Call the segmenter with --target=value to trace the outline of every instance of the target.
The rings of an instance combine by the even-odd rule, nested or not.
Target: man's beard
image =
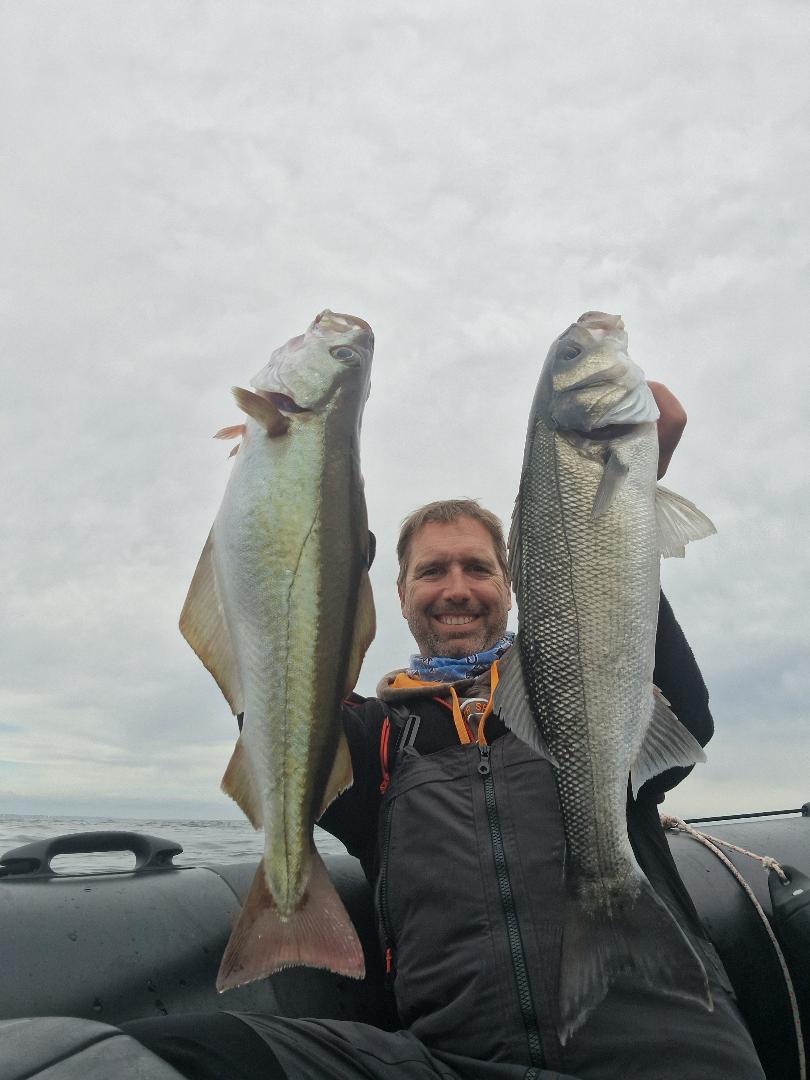
[[[502,612],[488,611],[479,626],[473,632],[462,626],[457,628],[459,632],[457,636],[449,636],[438,631],[433,624],[430,616],[421,612],[405,612],[409,628],[419,648],[421,655],[428,656],[442,656],[457,659],[492,648],[504,635],[507,627],[508,611]],[[461,610],[454,612],[443,612],[447,614],[465,615],[471,613]]]

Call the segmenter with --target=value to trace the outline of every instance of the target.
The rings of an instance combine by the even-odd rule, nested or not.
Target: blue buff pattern
[[[491,649],[459,658],[444,657],[440,656],[427,657],[412,654],[409,671],[410,676],[428,681],[450,682],[473,677],[486,672],[495,660],[499,659],[512,644],[515,636],[514,632],[508,631]]]

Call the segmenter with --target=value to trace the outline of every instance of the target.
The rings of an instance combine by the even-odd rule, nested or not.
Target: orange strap
[[[499,682],[498,665],[497,660],[493,662],[491,669],[491,687],[489,699],[485,708],[479,720],[477,735],[477,744],[480,746],[486,745],[486,739],[484,733],[485,724],[493,709],[493,704],[494,694]]]
[[[491,665],[491,687],[489,699],[478,720],[477,735],[476,741],[478,745],[487,745],[484,729],[486,722],[493,710],[493,697],[499,681],[498,660]],[[469,744],[473,741],[463,715],[456,690],[451,685],[450,690],[453,718],[459,741],[463,744]],[[404,672],[399,672],[391,684],[392,688],[399,689],[421,687],[431,684],[429,682],[413,678]],[[388,731],[384,726],[383,738],[385,744],[383,766],[383,781],[386,788],[388,780],[387,760],[388,754]],[[384,787],[380,790],[384,794]]]
[[[476,743],[480,746],[487,745],[487,742],[484,731],[486,723],[493,710],[493,697],[499,681],[497,661],[494,661],[491,668],[491,688],[489,698],[478,719]],[[457,694],[454,688],[450,686],[454,721],[460,742],[466,744],[472,742],[468,729],[463,716]]]
[[[454,722],[460,742],[464,744],[470,744],[472,740],[463,717],[457,693],[454,687],[450,686],[450,691],[452,702],[452,709]]]

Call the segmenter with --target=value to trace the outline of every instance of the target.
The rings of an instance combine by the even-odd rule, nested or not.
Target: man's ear
[[[403,585],[397,584],[397,590],[400,602],[401,610],[404,618],[405,616],[404,606],[405,600],[405,593]]]

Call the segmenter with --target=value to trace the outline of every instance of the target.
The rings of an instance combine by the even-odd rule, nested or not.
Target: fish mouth
[[[299,414],[313,411],[298,405],[289,395],[279,392],[264,390],[258,391],[258,393],[274,404],[281,412],[289,414]]]

